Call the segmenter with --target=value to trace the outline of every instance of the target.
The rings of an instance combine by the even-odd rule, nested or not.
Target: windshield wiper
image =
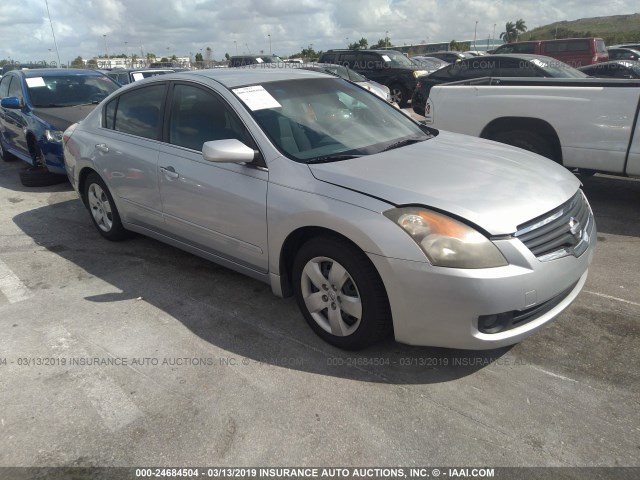
[[[306,162],[307,164],[324,163],[353,159],[362,157],[364,155],[352,154],[334,154],[332,155],[320,156]]]
[[[426,137],[420,137],[418,138],[414,137],[412,138],[406,139],[392,144],[386,147],[382,150],[381,149],[382,152],[405,146],[412,144],[421,142],[427,139]]]

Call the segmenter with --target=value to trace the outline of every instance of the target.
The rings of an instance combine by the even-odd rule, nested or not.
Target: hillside
[[[585,18],[572,21],[562,21],[538,27],[531,30],[520,36],[520,41],[528,40],[562,38],[595,36],[604,38],[607,45],[635,41],[640,41],[640,13],[635,14]]]

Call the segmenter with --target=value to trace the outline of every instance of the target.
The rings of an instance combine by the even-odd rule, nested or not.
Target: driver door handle
[[[103,143],[99,144],[96,144],[95,147],[98,151],[103,153],[107,153],[109,152],[109,148]]]
[[[179,178],[179,175],[172,166],[167,166],[169,167],[160,167],[160,171],[164,173],[168,178],[177,179]]]

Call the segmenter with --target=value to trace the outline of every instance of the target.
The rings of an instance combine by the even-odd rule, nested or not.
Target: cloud
[[[273,52],[288,55],[310,45],[317,50],[342,47],[363,37],[374,44],[388,32],[392,43],[399,44],[472,39],[475,31],[479,39],[493,34],[494,23],[496,39],[504,29],[505,22],[523,18],[530,28],[560,20],[566,20],[603,15],[602,0],[521,0],[517,2],[504,0],[235,0],[138,0],[134,2],[122,0],[47,0],[62,61],[66,63],[79,55],[88,58],[105,53],[105,36],[109,53],[129,53],[152,52],[160,56],[171,54],[185,56],[211,47],[217,60],[226,53],[268,51],[270,33]],[[55,49],[45,3],[40,0],[24,0],[20,2],[3,2],[0,8],[0,58],[10,58],[24,61],[48,59],[54,61]],[[606,14],[631,14],[637,9],[637,1],[611,0],[606,5]]]

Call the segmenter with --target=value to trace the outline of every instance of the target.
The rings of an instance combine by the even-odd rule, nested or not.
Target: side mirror
[[[16,97],[6,97],[1,100],[0,104],[3,108],[14,109],[20,109],[22,108],[22,104],[21,100]]]
[[[211,162],[232,163],[245,163],[253,161],[256,156],[256,152],[237,139],[225,139],[227,140],[208,141],[203,144],[202,155],[204,159]]]

